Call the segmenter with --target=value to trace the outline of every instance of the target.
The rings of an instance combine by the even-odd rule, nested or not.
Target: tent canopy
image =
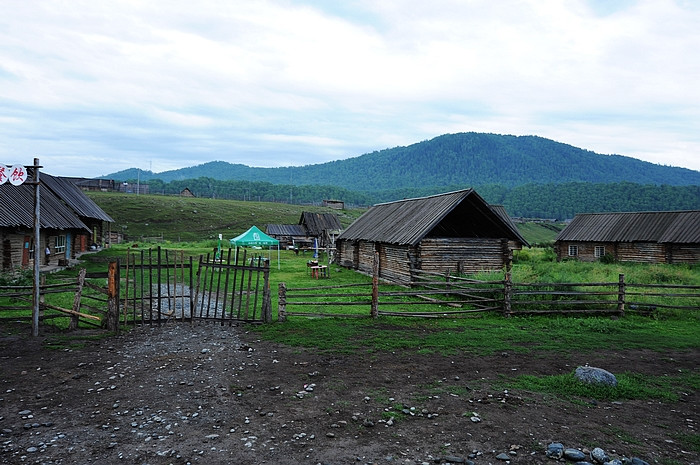
[[[237,247],[242,246],[277,246],[278,258],[278,270],[280,267],[280,260],[279,241],[267,235],[254,225],[245,232],[240,235],[230,239],[230,244],[236,247],[236,258],[237,256]]]
[[[230,239],[230,243],[234,246],[279,246],[279,241],[267,235],[254,225],[245,232],[234,238]]]

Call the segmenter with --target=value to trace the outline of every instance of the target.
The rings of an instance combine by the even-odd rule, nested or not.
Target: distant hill
[[[681,186],[700,185],[700,171],[654,164],[619,155],[603,155],[537,136],[514,136],[470,132],[444,135],[412,145],[382,150],[343,160],[297,167],[257,168],[217,161],[177,170],[155,173],[130,168],[104,177],[122,181],[139,179],[144,182],[153,179],[169,182],[204,177],[219,180],[236,180],[300,186],[307,185],[325,185],[363,192],[371,192],[447,186],[476,186],[492,184],[511,188],[527,184],[559,184],[575,182],[594,183],[617,183],[626,181],[641,184]]]

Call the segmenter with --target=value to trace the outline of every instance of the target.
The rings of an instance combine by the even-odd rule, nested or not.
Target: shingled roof
[[[556,241],[605,242],[647,242],[670,243],[700,243],[700,210],[683,211],[639,212],[604,213],[578,214],[568,226],[557,235]]]
[[[361,240],[415,246],[425,237],[463,237],[486,238],[505,238],[529,245],[506,214],[502,207],[492,207],[472,189],[458,191],[426,197],[403,200],[375,205],[353,223],[340,235],[339,240]]]

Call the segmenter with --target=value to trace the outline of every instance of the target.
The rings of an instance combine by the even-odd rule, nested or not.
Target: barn
[[[337,262],[342,266],[371,274],[375,252],[379,253],[379,277],[392,282],[403,283],[411,282],[414,270],[442,273],[471,273],[487,270],[497,270],[510,267],[512,260],[512,250],[529,246],[503,208],[490,206],[473,188],[426,197],[403,200],[375,205],[348,227],[337,240]]]
[[[595,261],[607,255],[618,261],[625,262],[656,263],[700,263],[700,210],[687,211],[635,212],[578,214],[571,222],[556,238],[555,247],[558,260],[573,259],[584,261]]]
[[[97,242],[103,233],[103,222],[109,223],[114,221],[78,188],[67,179],[54,177],[41,172],[40,209],[40,247],[34,247],[34,186],[26,183],[17,187],[7,184],[0,185],[0,203],[5,206],[4,213],[0,218],[0,242],[2,246],[2,270],[31,267],[37,249],[42,264],[47,264],[43,252],[48,246],[50,253],[50,264],[65,263],[79,252],[87,250],[92,242]]]

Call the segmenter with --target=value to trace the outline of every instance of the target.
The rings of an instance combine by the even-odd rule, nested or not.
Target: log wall
[[[667,244],[667,259],[669,263],[687,263],[691,264],[700,263],[700,244]]]
[[[500,270],[508,265],[510,250],[506,240],[485,238],[426,238],[419,244],[420,269],[424,271],[443,273],[473,273],[484,271]]]

